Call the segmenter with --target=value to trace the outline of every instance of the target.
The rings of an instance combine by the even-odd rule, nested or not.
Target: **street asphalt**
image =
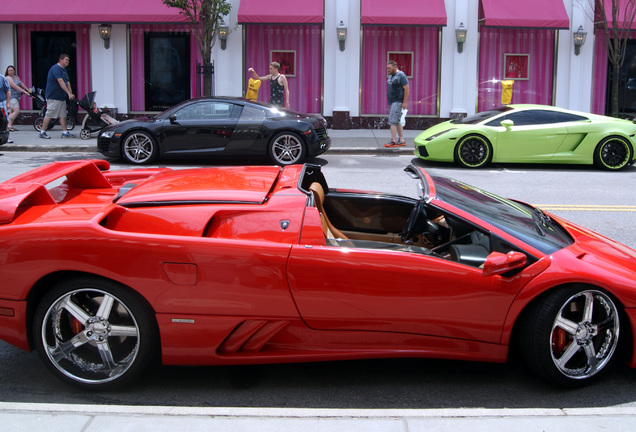
[[[0,402],[0,429],[14,432],[51,431],[77,432],[110,430],[139,432],[146,431],[229,431],[233,432],[276,431],[318,431],[341,432],[347,431],[384,432],[432,432],[453,430],[479,432],[522,430],[528,432],[542,431],[575,432],[610,430],[614,432],[634,430],[636,423],[636,401],[625,405],[599,408],[527,409],[404,409],[397,410],[357,409],[319,409],[215,407],[201,408],[178,406],[130,406],[22,403]],[[413,140],[420,131],[405,130],[406,147],[394,149],[384,149],[384,143],[388,142],[390,135],[388,129],[378,130],[328,130],[333,142],[328,153],[353,154],[412,154],[414,149]],[[62,139],[59,127],[49,132],[51,140],[40,139],[31,125],[20,125],[17,132],[11,132],[10,137],[14,142],[0,147],[0,152],[21,151],[96,152],[96,138],[80,140],[78,127],[73,132],[79,136],[71,139]]]

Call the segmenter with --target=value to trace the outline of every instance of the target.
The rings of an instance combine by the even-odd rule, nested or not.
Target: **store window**
[[[478,112],[488,110],[501,105],[502,85],[501,80],[514,80],[511,103],[516,104],[522,103],[552,105],[554,65],[554,52],[555,30],[546,29],[489,28],[483,26],[480,31],[478,99]]]
[[[185,25],[166,26],[162,25],[131,25],[131,55],[130,59],[131,69],[131,111],[162,111],[181,102],[197,96],[196,76],[196,65],[201,63],[201,59],[194,36],[188,32]]]
[[[31,33],[31,73],[33,86],[44,89],[46,85],[48,72],[52,65],[58,62],[60,54],[65,53],[69,55],[71,60],[67,69],[71,86],[76,91],[77,87],[76,58],[76,34],[72,31],[53,32],[45,31],[35,31]]]
[[[268,75],[269,62],[278,62],[281,66],[281,73],[285,74],[289,85],[291,109],[308,113],[320,113],[322,97],[322,44],[321,39],[322,27],[318,25],[271,25],[251,24],[246,26],[246,68],[252,67],[259,76]],[[264,82],[259,91],[258,101],[268,102],[270,95],[270,83]],[[251,77],[248,73],[247,80]]]
[[[189,40],[191,36],[187,33],[177,34],[153,33],[145,33],[144,40],[145,61],[144,68],[145,98],[145,110],[150,111],[162,111],[190,98],[190,85],[189,68],[190,63]]]
[[[368,25],[363,27],[363,55],[361,109],[363,115],[387,115],[386,74],[386,64],[388,60],[395,60],[398,64],[399,69],[407,74],[409,81],[410,93],[407,107],[409,115],[417,115],[438,116],[438,101],[439,27],[407,26],[374,26]]]

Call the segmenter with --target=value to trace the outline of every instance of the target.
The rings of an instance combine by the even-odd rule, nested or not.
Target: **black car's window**
[[[232,114],[234,104],[223,102],[202,101],[202,102],[195,103],[184,107],[176,112],[177,120],[204,120],[225,119],[229,118]]]
[[[266,116],[265,110],[260,108],[248,105],[245,105],[242,112],[241,116],[241,120],[258,120],[262,121]]]

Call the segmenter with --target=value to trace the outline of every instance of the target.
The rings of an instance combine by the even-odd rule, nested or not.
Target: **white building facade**
[[[254,0],[231,0],[232,10],[224,20],[230,30],[223,50],[218,40],[212,50],[215,95],[245,96],[251,67],[264,76],[270,61],[281,61],[290,85],[293,110],[322,113],[337,128],[383,127],[386,114],[386,61],[394,58],[409,77],[411,87],[408,128],[420,129],[449,117],[467,115],[501,104],[502,81],[512,80],[512,103],[540,103],[583,111],[605,113],[607,80],[607,59],[595,37],[591,0],[404,0],[392,4],[375,0],[297,0],[266,3]],[[0,17],[0,65],[17,65],[18,75],[30,86],[43,87],[46,73],[62,50],[70,50],[73,88],[79,97],[94,89],[98,105],[116,108],[120,116],[155,112],[201,93],[201,77],[197,72],[200,55],[183,17],[157,0],[124,1],[114,0],[105,5],[92,4],[75,7],[74,2],[26,0]],[[588,34],[577,55],[574,38],[579,29]],[[262,84],[258,100],[268,101],[269,85]],[[456,29],[466,29],[465,43],[459,44]],[[100,27],[109,29],[108,48],[101,36]],[[345,42],[338,41],[338,28],[346,27]],[[22,100],[28,111],[30,101]]]

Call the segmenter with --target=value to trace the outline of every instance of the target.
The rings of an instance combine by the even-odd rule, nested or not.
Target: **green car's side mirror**
[[[514,124],[515,123],[511,120],[508,119],[501,121],[501,123],[500,123],[506,130],[510,130]]]

